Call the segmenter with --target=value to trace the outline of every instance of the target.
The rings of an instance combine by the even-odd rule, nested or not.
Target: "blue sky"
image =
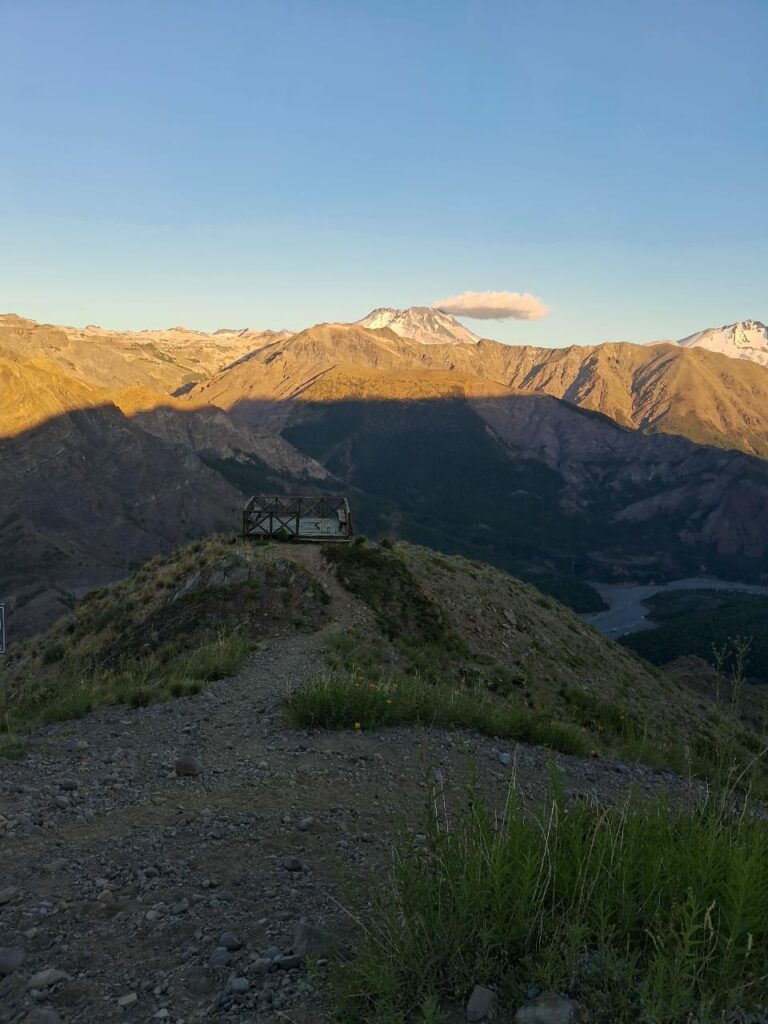
[[[553,344],[668,338],[747,317],[768,320],[768,77],[765,73],[768,13],[766,0],[506,0],[239,0],[46,0],[0,0],[0,309],[52,322],[134,328],[183,324],[207,330],[223,326],[300,327],[317,321],[357,319],[374,306],[423,304],[470,289],[532,292],[552,309],[539,321],[465,321],[478,333],[510,342]]]

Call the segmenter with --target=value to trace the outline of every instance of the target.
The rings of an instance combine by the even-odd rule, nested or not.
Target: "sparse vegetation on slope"
[[[297,722],[331,727],[408,722],[451,724],[566,751],[614,755],[710,779],[730,764],[741,774],[762,750],[761,737],[748,723],[720,714],[714,702],[601,636],[549,597],[489,566],[399,543],[333,545],[322,550],[275,544],[259,546],[215,538],[153,560],[128,579],[90,595],[43,637],[17,647],[0,666],[3,729],[7,737],[41,723],[76,717],[100,705],[117,701],[136,706],[197,691],[209,679],[237,672],[256,642],[324,625],[339,611],[313,571],[326,575],[330,564],[342,588],[370,610],[371,625],[341,632],[330,641],[326,653],[328,673],[293,695],[289,707]],[[762,762],[759,758],[755,784],[761,785]],[[397,700],[389,690],[400,686]]]
[[[510,788],[508,805],[499,819],[472,790],[463,816],[454,825],[445,821],[438,794],[427,804],[424,847],[414,848],[412,837],[403,833],[387,880],[377,877],[360,899],[369,908],[351,960],[337,967],[334,979],[340,1021],[392,1024],[406,1020],[445,1021],[445,1003],[465,1000],[475,984],[496,983],[502,1007],[520,1006],[529,985],[570,992],[591,1009],[590,1021],[672,1023],[750,1019],[739,1014],[764,1006],[768,998],[765,964],[768,957],[768,827],[763,819],[734,814],[713,799],[692,811],[671,808],[663,799],[608,809],[586,801],[570,807],[556,785],[551,800],[532,816]]]
[[[346,728],[373,718],[378,723],[439,721],[489,732],[496,723],[499,736],[515,736],[562,750],[591,750],[706,779],[714,779],[732,769],[761,789],[767,784],[761,737],[746,723],[721,715],[712,701],[698,697],[688,686],[645,663],[597,633],[562,605],[490,566],[404,544],[373,545],[361,542],[345,547],[328,546],[324,551],[342,584],[370,607],[383,636],[341,635],[335,638],[326,656],[331,673],[314,681],[305,692],[291,698],[291,712],[301,723]],[[398,700],[388,691],[405,683]],[[547,722],[560,725],[546,739]]]
[[[103,703],[123,702],[136,706],[198,690],[207,681],[236,673],[257,641],[299,629],[315,629],[325,621],[328,595],[305,569],[284,557],[279,547],[262,548],[221,539],[197,542],[171,556],[155,558],[129,578],[109,588],[92,592],[42,638],[18,646],[5,659],[0,673],[1,727],[10,732],[42,723],[76,717]]]
[[[587,755],[591,749],[588,740],[575,725],[564,723],[511,702],[500,700],[482,689],[461,689],[435,685],[418,676],[402,674],[371,683],[366,675],[354,671],[348,674],[328,674],[320,677],[291,695],[285,704],[289,715],[298,726],[352,729],[366,729],[413,723],[429,726],[457,726],[502,739],[545,746],[568,754]]]

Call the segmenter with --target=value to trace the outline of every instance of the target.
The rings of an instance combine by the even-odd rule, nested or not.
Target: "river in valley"
[[[648,611],[643,602],[657,593],[675,590],[723,590],[757,595],[768,596],[768,586],[720,580],[715,578],[691,578],[673,581],[663,584],[650,584],[644,585],[591,583],[609,607],[601,612],[586,614],[581,617],[602,633],[614,638],[644,629],[653,628],[654,623],[648,619]]]

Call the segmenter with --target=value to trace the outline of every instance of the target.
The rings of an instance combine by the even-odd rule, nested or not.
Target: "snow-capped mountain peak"
[[[682,339],[677,343],[682,346],[692,348],[702,348],[724,354],[736,358],[747,359],[768,367],[768,327],[760,321],[747,319],[736,323],[716,328],[712,328],[701,331]]]
[[[404,309],[397,309],[384,307],[375,309],[356,323],[361,326],[372,329],[389,328],[402,337],[409,338],[424,344],[476,344],[480,338],[452,316],[429,307],[414,306]]]

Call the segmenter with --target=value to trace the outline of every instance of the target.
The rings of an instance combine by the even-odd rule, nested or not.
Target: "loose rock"
[[[230,951],[223,947],[216,947],[211,954],[209,962],[211,966],[215,967],[228,966],[232,959]]]
[[[311,924],[299,921],[294,925],[292,943],[292,952],[302,957],[326,955],[339,950],[340,944],[338,937]]]
[[[242,948],[242,942],[234,932],[228,931],[221,935],[218,945],[229,951],[235,951]]]
[[[466,1021],[476,1022],[494,1019],[497,1003],[497,993],[487,987],[476,985],[469,998],[466,1008]]]
[[[4,947],[0,949],[0,977],[4,977],[9,975],[15,971],[24,961],[26,956],[24,949],[20,947]]]
[[[175,772],[177,776],[184,777],[198,777],[203,771],[203,765],[199,758],[192,755],[183,755],[175,760]]]
[[[38,972],[32,976],[28,983],[29,989],[44,989],[49,988],[66,979],[68,976],[64,971],[52,968],[48,968]]]
[[[27,1015],[21,1024],[62,1024],[61,1019],[57,1012],[51,1008],[34,1007]]]

